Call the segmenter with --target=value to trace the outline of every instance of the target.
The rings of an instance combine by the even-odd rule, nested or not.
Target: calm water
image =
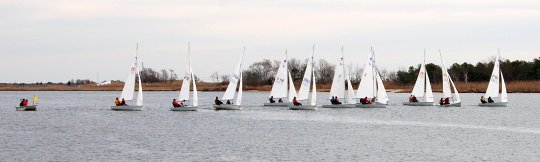
[[[418,107],[402,107],[401,102],[407,99],[408,94],[390,94],[391,104],[387,109],[325,109],[321,108],[317,111],[290,111],[285,108],[266,108],[261,106],[268,94],[261,92],[246,92],[244,96],[244,109],[240,111],[216,111],[209,109],[213,97],[223,94],[219,92],[200,93],[200,101],[202,109],[197,112],[168,112],[170,99],[177,96],[177,92],[145,92],[145,110],[140,112],[117,112],[108,110],[119,92],[0,92],[0,157],[1,161],[160,161],[540,161],[540,114],[537,104],[540,94],[509,94],[510,105],[506,108],[483,108],[475,106],[480,94],[461,94],[465,104],[460,108]],[[40,95],[40,106],[38,112],[17,112],[14,108],[21,96],[30,97],[34,94]],[[328,93],[318,93],[320,104],[324,103]]]

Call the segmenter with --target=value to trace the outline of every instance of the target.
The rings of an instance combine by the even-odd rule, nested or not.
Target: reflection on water
[[[540,122],[538,109],[532,101],[539,98],[540,94],[509,94],[510,105],[506,108],[484,108],[475,106],[481,94],[462,94],[463,107],[457,108],[422,107],[401,107],[401,102],[407,100],[408,94],[389,94],[391,101],[390,107],[383,109],[326,109],[320,108],[316,111],[291,111],[284,108],[261,107],[269,93],[257,92],[245,92],[243,111],[215,111],[210,108],[214,96],[221,96],[222,92],[200,92],[200,104],[202,109],[197,112],[172,112],[167,110],[173,97],[177,96],[177,92],[145,92],[145,110],[140,112],[117,112],[108,110],[119,92],[0,92],[0,158],[6,161],[106,161],[111,160],[140,161],[285,161],[429,161],[536,161],[540,160]],[[35,94],[40,95],[40,106],[38,112],[16,112],[14,106],[18,104],[18,99],[25,96],[29,98]],[[327,93],[319,93],[319,104],[326,102]]]

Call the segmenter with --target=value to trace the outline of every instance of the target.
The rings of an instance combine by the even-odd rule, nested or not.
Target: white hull
[[[30,106],[22,106],[16,107],[16,111],[36,111],[37,109],[37,105],[32,105]]]
[[[509,102],[498,102],[496,103],[479,103],[479,106],[484,107],[507,107],[508,103]]]
[[[355,104],[335,104],[330,105],[324,105],[321,107],[326,108],[355,108]]]
[[[461,102],[457,102],[459,103],[453,103],[445,105],[440,105],[440,107],[461,107]]]
[[[366,104],[358,103],[354,106],[357,108],[386,108],[387,105],[385,104],[375,102],[375,103],[370,104]]]
[[[294,110],[316,110],[316,106],[306,105],[301,105],[297,106],[295,105],[291,105],[290,104],[289,109]]]
[[[287,107],[293,104],[289,102],[284,102],[282,103],[264,103],[264,106],[273,107]]]
[[[223,105],[213,105],[213,107],[217,110],[241,110],[241,106],[239,105],[221,104]]]
[[[111,106],[111,110],[120,111],[142,111],[143,106]]]
[[[187,106],[183,107],[174,107],[170,108],[170,111],[197,111],[197,108],[199,107],[195,106]]]
[[[403,102],[403,105],[408,106],[434,106],[434,102]]]

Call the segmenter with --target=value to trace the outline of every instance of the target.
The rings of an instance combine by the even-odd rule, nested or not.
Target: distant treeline
[[[281,62],[282,61],[273,61],[265,59],[259,62],[254,62],[253,64],[249,65],[247,69],[243,71],[243,79],[245,85],[251,86],[272,85],[276,74]],[[330,64],[325,60],[319,60],[315,65],[315,75],[317,75],[317,82],[321,84],[327,84],[332,82],[334,71],[335,65]],[[289,59],[288,66],[289,70],[294,81],[301,81],[303,77],[307,63],[307,59],[303,61],[299,59]],[[219,82],[224,84],[228,83],[230,75],[220,74],[218,72],[214,72],[210,77],[213,82]]]
[[[455,82],[467,82],[488,81],[492,72],[494,61],[480,62],[473,64],[467,62],[460,64],[457,63],[447,66],[450,75]],[[501,61],[501,69],[506,81],[521,81],[540,80],[540,57],[530,61],[517,60],[513,61],[507,60]],[[243,71],[244,80],[244,84],[250,86],[272,85],[276,73],[280,63],[280,61],[264,60],[249,65],[247,69]],[[403,85],[412,84],[415,82],[419,71],[420,65],[415,66],[411,66],[406,70],[400,70],[393,72],[389,72],[383,69],[379,68],[381,75],[385,81]],[[335,65],[323,59],[316,61],[315,70],[318,84],[328,84],[332,82]],[[307,60],[293,59],[289,59],[288,65],[292,78],[296,83],[302,80],[307,62]],[[442,79],[441,66],[431,63],[425,65],[432,83],[440,83]],[[362,68],[345,65],[346,71],[350,74],[353,84],[359,83],[363,72]],[[228,83],[229,75],[220,75],[215,71],[211,76],[212,82]]]
[[[489,81],[494,65],[494,61],[490,61],[488,62],[479,62],[475,64],[471,64],[466,62],[461,64],[455,63],[448,67],[448,72],[454,81],[459,82],[466,82]],[[515,61],[505,60],[500,62],[501,70],[506,81],[523,81],[540,80],[540,57],[531,61],[513,60]],[[400,84],[410,84],[414,83],[419,71],[420,65],[415,66],[410,66],[407,71],[403,70],[397,71],[394,81]],[[431,63],[425,65],[432,83],[440,83],[442,79],[442,72],[440,66]]]

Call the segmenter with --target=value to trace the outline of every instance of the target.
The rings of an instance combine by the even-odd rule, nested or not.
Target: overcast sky
[[[83,78],[95,80],[98,72],[101,80],[124,79],[135,51],[136,42],[140,43],[140,57],[146,66],[156,69],[173,69],[178,72],[183,71],[187,50],[187,42],[191,41],[194,72],[206,81],[212,72],[231,73],[234,69],[244,46],[246,46],[245,65],[264,59],[282,59],[286,47],[291,58],[307,58],[311,53],[312,44],[316,44],[316,58],[335,61],[342,44],[345,50],[345,63],[363,66],[372,45],[375,49],[379,66],[389,70],[399,70],[422,62],[423,49],[427,49],[427,62],[440,63],[438,49],[442,49],[446,64],[484,61],[496,54],[498,47],[502,52],[502,57],[509,59],[531,60],[540,56],[540,0],[386,0],[382,1],[366,0],[217,0],[194,0],[190,1],[166,0],[0,0],[0,82],[65,82],[70,79]]]

